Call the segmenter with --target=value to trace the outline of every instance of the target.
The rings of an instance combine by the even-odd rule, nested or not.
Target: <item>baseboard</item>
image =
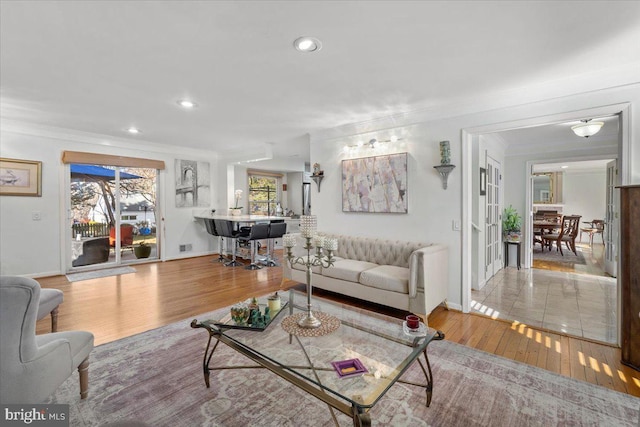
[[[472,285],[472,289],[475,290],[481,290],[486,284],[487,283],[486,279],[484,279],[476,285]]]
[[[463,311],[462,308],[461,304],[454,303],[447,301],[446,303],[446,307],[449,309],[451,309],[462,312]]]
[[[21,275],[24,277],[35,279],[54,276],[62,275],[66,274],[60,271],[52,271],[50,272],[43,272]]]

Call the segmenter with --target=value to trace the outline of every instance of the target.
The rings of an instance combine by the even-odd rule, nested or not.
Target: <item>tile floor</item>
[[[479,291],[472,290],[472,311],[496,318],[515,320],[528,325],[540,327],[602,342],[617,344],[616,297],[616,278],[545,270],[532,268],[518,270],[514,267],[508,267],[499,272]]]

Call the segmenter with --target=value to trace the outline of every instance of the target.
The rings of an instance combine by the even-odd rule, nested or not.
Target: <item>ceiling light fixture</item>
[[[581,120],[581,123],[578,124],[571,127],[572,131],[578,136],[587,138],[594,135],[600,131],[604,124],[604,122],[594,121],[590,121],[593,119],[588,119],[586,120]]]
[[[135,127],[129,127],[126,131],[131,134],[138,134],[142,133],[141,130]]]
[[[181,99],[177,101],[177,103],[178,105],[186,109],[192,109],[196,107],[197,105],[196,103],[190,100],[186,99]]]
[[[322,46],[321,42],[316,38],[304,36],[297,38],[294,42],[294,46],[298,51],[305,52],[315,52],[320,50]]]

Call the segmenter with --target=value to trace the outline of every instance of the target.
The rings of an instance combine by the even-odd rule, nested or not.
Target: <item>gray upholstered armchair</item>
[[[36,336],[35,332],[40,296],[40,286],[37,281],[27,278],[1,275],[0,280],[0,371],[0,402],[4,404],[13,403],[39,403],[43,401],[60,386],[77,368],[79,372],[81,398],[86,398],[88,391],[88,375],[89,355],[93,348],[94,337],[92,333],[83,331],[58,332]]]
[[[59,306],[63,301],[63,292],[57,289],[44,288],[40,292],[39,307],[37,313],[37,320],[40,320],[50,314],[51,318],[51,332],[57,332],[57,321]]]

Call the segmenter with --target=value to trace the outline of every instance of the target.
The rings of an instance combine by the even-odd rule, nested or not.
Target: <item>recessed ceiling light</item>
[[[564,169],[568,168],[568,165],[565,165],[561,166],[562,169]]]
[[[142,133],[141,130],[135,127],[129,127],[126,131],[132,134],[138,134]]]
[[[310,52],[319,51],[322,46],[321,42],[316,38],[304,36],[297,38],[294,42],[294,46],[298,51],[305,52]]]
[[[178,105],[186,109],[191,109],[196,107],[197,105],[196,103],[190,100],[186,99],[181,99],[177,101]]]

